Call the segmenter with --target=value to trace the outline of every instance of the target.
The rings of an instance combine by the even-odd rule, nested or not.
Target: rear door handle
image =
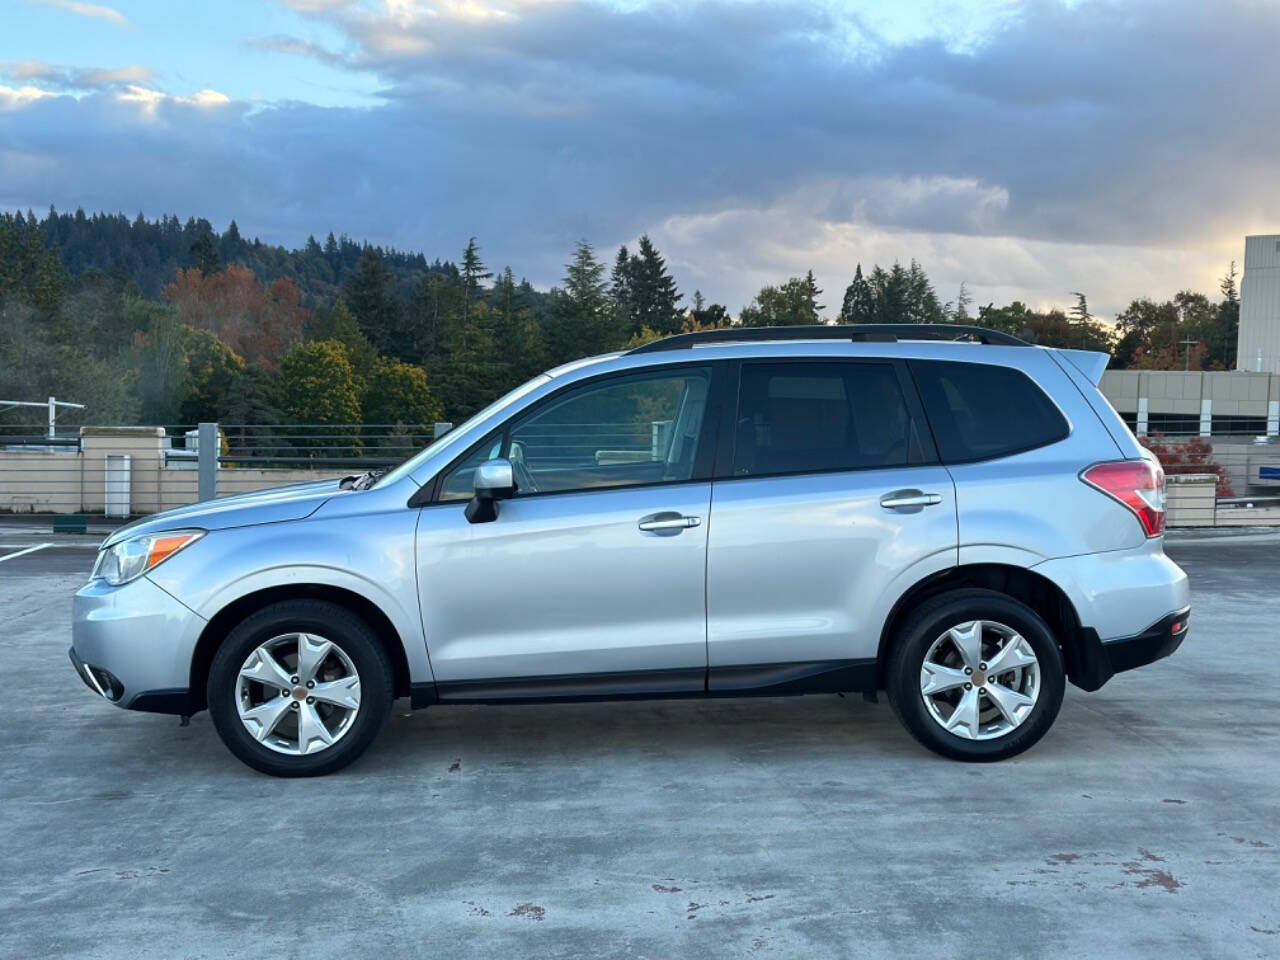
[[[883,508],[890,509],[920,507],[935,505],[941,503],[942,497],[938,494],[922,492],[918,490],[899,490],[884,495],[879,502]]]
[[[651,515],[640,520],[638,526],[641,531],[650,532],[678,532],[684,529],[699,526],[702,518],[695,516],[685,516],[671,511]]]

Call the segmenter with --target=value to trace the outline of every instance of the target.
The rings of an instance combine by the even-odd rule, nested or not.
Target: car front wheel
[[[385,650],[366,623],[343,607],[322,601],[298,600],[273,604],[248,617],[227,636],[211,664],[207,694],[211,718],[223,742],[242,761],[261,772],[284,777],[321,775],[337,771],[362,755],[387,720],[393,698],[391,669]]]
[[[1050,628],[1034,610],[1012,597],[986,589],[962,589],[931,598],[906,620],[897,635],[887,668],[887,692],[896,714],[910,733],[926,747],[948,758],[969,761],[993,761],[1012,757],[1033,746],[1048,730],[1059,712],[1065,687],[1065,673],[1061,653]]]

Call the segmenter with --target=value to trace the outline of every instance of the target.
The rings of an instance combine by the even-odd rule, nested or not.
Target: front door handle
[[[638,526],[641,531],[674,533],[684,529],[699,526],[702,518],[695,516],[685,516],[671,511],[651,515],[640,520]]]
[[[942,498],[939,494],[927,493],[917,490],[899,490],[884,495],[879,501],[881,506],[887,509],[910,508],[916,508],[940,504]]]

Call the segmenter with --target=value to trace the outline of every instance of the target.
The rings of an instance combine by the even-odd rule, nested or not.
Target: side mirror
[[[512,464],[507,459],[497,458],[481,463],[476,469],[473,482],[474,496],[467,506],[465,512],[466,519],[472,523],[492,522],[498,516],[497,501],[513,497],[517,489]]]

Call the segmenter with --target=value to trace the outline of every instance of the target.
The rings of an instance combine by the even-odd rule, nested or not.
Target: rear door
[[[733,435],[722,443],[712,498],[707,581],[709,684],[712,690],[803,684],[811,688],[850,689],[859,687],[873,669],[885,615],[904,584],[955,564],[957,539],[954,487],[946,469],[939,465],[913,386],[901,361],[874,359],[744,361],[740,367]]]

